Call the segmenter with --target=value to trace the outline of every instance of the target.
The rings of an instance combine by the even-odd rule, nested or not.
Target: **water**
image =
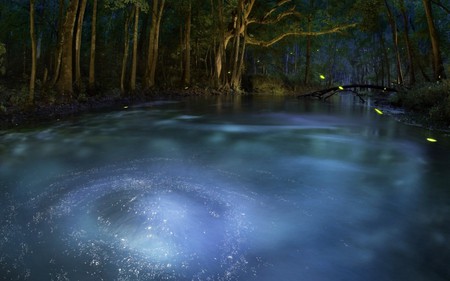
[[[105,113],[87,115],[30,129],[4,131],[0,133],[0,219],[0,280],[448,280],[450,276],[450,174],[450,141],[447,135],[403,125],[386,115],[379,115],[370,107],[354,103],[352,96],[343,95],[326,103],[298,101],[294,98],[248,97],[204,99],[150,103]],[[429,143],[426,137],[435,137],[439,142]]]

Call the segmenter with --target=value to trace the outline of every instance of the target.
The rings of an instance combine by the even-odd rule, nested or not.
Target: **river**
[[[126,106],[113,111],[84,115],[36,126],[0,132],[0,272],[1,280],[346,280],[450,280],[450,139],[448,135],[402,124],[387,114],[378,114],[373,107],[357,103],[352,95],[341,95],[324,102],[299,100],[290,97],[248,96],[185,99]]]

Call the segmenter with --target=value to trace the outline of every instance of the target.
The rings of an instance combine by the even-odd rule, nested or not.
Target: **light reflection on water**
[[[0,175],[2,179],[0,242],[0,270],[5,280],[27,279],[32,280],[220,280],[446,280],[450,275],[447,265],[450,260],[449,241],[450,196],[443,178],[448,170],[448,145],[444,136],[431,148],[418,129],[406,127],[385,116],[381,117],[370,109],[325,103],[307,104],[289,100],[263,100],[195,101],[147,104],[116,112],[90,115],[37,130],[6,132],[1,135],[1,154]]]

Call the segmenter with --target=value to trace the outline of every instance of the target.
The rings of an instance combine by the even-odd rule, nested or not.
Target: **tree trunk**
[[[129,24],[134,16],[133,12],[136,10],[132,10],[134,11],[129,13],[129,15],[125,15],[126,19],[125,18],[124,29],[124,47],[122,63],[121,76],[120,86],[122,95],[126,94],[125,93],[125,82],[127,63],[129,51]]]
[[[306,55],[305,64],[305,69],[304,84],[307,85],[310,83],[310,76],[311,56],[311,44],[312,36],[307,36],[306,52],[305,57]],[[311,28],[312,16],[308,16],[308,31],[311,32]]]
[[[36,76],[37,54],[35,28],[34,23],[35,25],[35,0],[30,0],[30,27],[31,49],[31,58],[32,56],[31,71],[29,89],[28,103],[33,105],[34,100],[35,82]]]
[[[429,0],[423,0],[423,3],[427,20],[427,21],[432,48],[433,62],[434,80],[438,81],[446,78],[445,72],[441,55],[439,40],[438,32],[435,26],[432,12],[431,1]]]
[[[149,42],[147,58],[147,63],[145,72],[144,83],[144,88],[147,89],[154,87],[155,83],[155,78],[157,61],[158,57],[159,35],[160,26],[163,10],[164,10],[165,0],[154,0],[152,8],[150,11],[152,18],[150,31],[149,38]]]
[[[135,4],[134,21],[133,43],[132,60],[131,72],[130,85],[130,89],[133,93],[136,89],[136,82],[137,62],[137,55],[138,39],[138,35],[139,15],[139,8],[137,4]]]
[[[97,10],[97,0],[93,0],[92,22],[91,33],[91,41],[90,54],[89,75],[88,87],[90,92],[94,91],[95,87],[95,65],[96,43],[96,32]]]
[[[59,8],[58,21],[58,25],[57,46],[55,52],[55,58],[53,70],[53,76],[50,87],[54,87],[59,78],[61,63],[63,40],[64,16],[65,2],[64,0],[59,0]]]
[[[396,57],[397,80],[398,85],[399,84],[403,84],[403,75],[401,65],[401,59],[399,51],[397,25],[395,21],[394,15],[393,15],[388,3],[387,0],[384,0],[388,16],[388,20],[391,27],[392,34],[393,38],[394,49]]]
[[[79,8],[78,14],[77,27],[76,25],[75,47],[75,84],[79,91],[82,87],[81,74],[81,67],[80,63],[81,57],[81,51],[82,33],[82,29],[85,11],[86,9],[87,0],[81,0],[81,4]]]
[[[62,49],[60,73],[56,85],[58,93],[59,92],[61,101],[66,101],[72,98],[73,90],[73,85],[72,87],[73,79],[73,35],[77,12],[79,4],[79,0],[72,0],[69,5],[67,9],[65,18],[63,26],[62,43]]]
[[[400,0],[400,9],[402,14],[404,26],[404,32],[406,47],[407,47],[408,61],[410,70],[409,75],[410,79],[409,81],[410,85],[415,84],[416,78],[415,71],[414,58],[412,46],[409,36],[409,23],[405,5],[404,0]]]
[[[182,82],[184,86],[188,86],[190,84],[191,78],[191,22],[192,12],[191,1],[189,1],[188,5],[188,9],[186,17],[185,27],[184,46],[185,44],[184,62],[183,67]]]
[[[382,62],[386,70],[383,79],[383,86],[386,85],[384,82],[384,79],[387,78],[386,83],[387,83],[388,87],[391,83],[391,71],[389,58],[387,50],[385,45],[385,41],[383,36],[383,32],[381,32],[379,33],[381,48],[382,48],[383,56],[383,62]]]
[[[231,69],[232,69],[231,74],[230,87],[235,91],[239,91],[239,88],[238,69],[240,53],[240,37],[241,39],[240,32],[241,28],[245,28],[243,25],[243,20],[242,16],[243,12],[243,0],[239,0],[237,6],[235,17],[233,20],[234,22],[234,46],[232,62]]]
[[[215,66],[215,80],[214,84],[218,87],[222,87],[224,83],[222,76],[222,68],[226,61],[225,50],[225,32],[224,28],[223,5],[223,0],[218,0],[217,10],[219,34],[218,39],[218,45],[215,51],[215,58],[214,62]]]

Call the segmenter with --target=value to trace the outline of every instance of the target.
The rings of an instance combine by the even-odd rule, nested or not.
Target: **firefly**
[[[126,105],[122,107],[125,109],[127,109],[129,107]]]
[[[382,111],[376,108],[375,107],[375,111],[379,114],[381,115],[384,113]]]
[[[437,142],[437,140],[433,138],[427,138],[427,141],[432,142]]]
[[[325,76],[324,75],[320,75],[320,79],[324,80],[325,78]]]
[[[343,86],[339,86],[338,89],[340,90],[344,90],[344,87]]]

